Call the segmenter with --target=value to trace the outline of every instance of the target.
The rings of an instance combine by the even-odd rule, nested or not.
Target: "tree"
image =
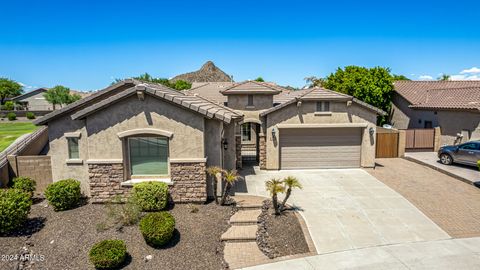
[[[271,179],[265,183],[267,191],[269,192],[272,198],[272,202],[274,209],[275,216],[280,214],[280,206],[278,202],[278,195],[279,193],[283,193],[285,190],[285,186],[284,186],[282,181],[278,179],[272,178],[274,179]]]
[[[450,75],[446,74],[440,74],[442,75],[438,77],[437,80],[442,81],[449,81],[451,77]]]
[[[286,203],[290,196],[293,188],[297,188],[302,189],[302,186],[298,179],[292,176],[288,176],[283,180],[284,186],[285,184],[286,193],[285,197],[280,207],[281,210],[283,211],[285,208]]]
[[[394,81],[401,81],[403,80],[410,81],[410,79],[403,75],[398,75],[394,74],[393,76],[392,74],[393,80]]]
[[[324,78],[320,78],[315,76],[310,76],[303,79],[306,81],[306,87],[310,88],[317,87],[322,87],[324,83],[325,79]]]
[[[213,182],[212,185],[213,185],[212,189],[213,191],[216,204],[218,204],[219,203],[217,194],[218,190],[217,188],[218,184],[218,183],[222,181],[222,175],[224,172],[225,171],[221,168],[217,166],[212,166],[207,168],[207,174],[211,176],[213,178]]]
[[[224,189],[220,203],[221,205],[225,205],[225,203],[226,203],[232,187],[233,187],[234,184],[239,178],[236,171],[235,170],[232,170],[224,172]]]
[[[53,105],[53,108],[55,111],[56,105],[64,105],[72,103],[82,98],[81,97],[81,96],[77,94],[70,94],[70,89],[66,87],[59,85],[49,89],[48,91],[44,93],[44,96],[47,101]]]
[[[263,78],[260,76],[258,77],[253,81],[261,82],[265,82]]]
[[[183,90],[190,89],[192,85],[190,82],[182,80],[176,80],[175,82],[171,82],[171,81],[165,78],[156,78],[147,73],[145,73],[135,77],[132,78],[140,81],[161,84],[167,87],[177,90]],[[115,81],[111,84],[121,81],[121,79],[115,79]]]
[[[0,104],[4,104],[6,98],[10,97],[14,97],[19,95],[22,94],[22,87],[20,84],[13,80],[11,80],[7,78],[0,77]]]
[[[370,68],[355,66],[348,66],[343,69],[339,67],[335,73],[330,74],[325,80],[323,87],[342,93],[350,95],[358,99],[383,110],[388,113],[391,108],[391,103],[394,89],[393,84],[393,77],[390,73],[390,69],[388,68],[378,67]],[[383,124],[388,118],[382,117],[378,119],[379,124]]]

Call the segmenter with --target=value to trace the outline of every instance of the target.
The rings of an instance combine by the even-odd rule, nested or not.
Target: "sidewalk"
[[[436,152],[409,152],[405,153],[405,159],[407,159],[432,168],[453,177],[469,184],[473,184],[475,182],[480,181],[480,173],[478,168],[458,164],[448,165],[444,165],[440,163]]]
[[[296,269],[300,270],[333,269],[443,269],[447,270],[454,269],[458,270],[465,269],[480,269],[480,237],[474,238],[453,239],[382,246],[331,253],[262,265],[242,269],[247,270],[289,270]]]

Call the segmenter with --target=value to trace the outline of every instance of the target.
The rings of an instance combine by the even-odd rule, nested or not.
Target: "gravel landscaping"
[[[259,229],[257,233],[257,242],[260,249],[266,256],[272,259],[275,258],[290,255],[306,253],[310,252],[309,248],[304,235],[300,224],[296,215],[293,211],[289,210],[282,212],[282,214],[277,216],[273,215],[273,207],[270,200],[265,200],[262,209],[262,213],[259,217]]]
[[[101,223],[107,219],[107,211],[105,205],[87,204],[71,210],[56,213],[44,200],[33,205],[27,223],[22,230],[14,235],[4,235],[0,237],[0,269],[94,269],[93,265],[89,262],[88,255],[90,248],[97,242],[107,239],[121,239],[125,241],[129,255],[123,269],[223,269],[225,265],[223,258],[223,245],[220,239],[221,234],[229,228],[228,221],[232,213],[232,207],[221,207],[213,203],[198,205],[178,204],[168,210],[176,218],[176,228],[173,239],[166,247],[156,249],[147,245],[141,234],[137,225],[125,227],[120,231],[113,228],[105,230],[99,230]],[[20,262],[18,256],[30,254],[30,260],[24,263]]]

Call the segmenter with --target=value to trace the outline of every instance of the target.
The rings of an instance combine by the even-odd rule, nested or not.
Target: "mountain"
[[[212,61],[207,61],[200,69],[196,71],[178,75],[171,79],[170,81],[174,82],[178,80],[182,80],[187,81],[191,83],[196,82],[230,82],[231,80],[230,76],[228,75],[214,64]]]

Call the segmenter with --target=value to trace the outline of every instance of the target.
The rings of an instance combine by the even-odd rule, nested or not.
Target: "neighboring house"
[[[48,91],[48,88],[39,88],[29,92],[10,99],[9,100],[16,102],[16,110],[40,111],[53,111],[53,105],[48,102],[44,97],[44,93]],[[79,95],[83,98],[90,95],[92,93],[71,90],[70,93]]]
[[[217,93],[209,96],[206,92],[176,91],[162,85],[140,82],[132,79],[122,81],[35,121],[39,125],[49,125],[49,153],[54,181],[67,178],[74,178],[82,181],[82,190],[96,202],[102,202],[128,191],[132,184],[143,181],[161,181],[169,183],[173,200],[179,202],[204,202],[212,193],[211,185],[205,173],[206,166],[219,166],[226,169],[242,168],[242,146],[246,144],[253,148],[253,157],[259,161],[260,168],[269,170],[290,169],[373,167],[375,155],[375,126],[377,115],[384,112],[346,95],[319,88],[310,89],[296,94],[272,84],[249,81],[222,86],[220,91],[228,107],[213,98]],[[284,101],[274,106],[276,96],[281,96]],[[203,88],[207,91],[218,91],[218,88]]]
[[[19,105],[15,106],[18,109],[33,111],[53,111],[53,106],[45,99],[44,94],[49,89],[45,88],[39,88],[24,94],[18,96],[10,99]]]
[[[396,129],[422,129],[427,128],[440,127],[441,131],[441,145],[448,144],[454,144],[480,138],[480,81],[398,81],[394,83],[395,90],[393,100],[391,123]]]

